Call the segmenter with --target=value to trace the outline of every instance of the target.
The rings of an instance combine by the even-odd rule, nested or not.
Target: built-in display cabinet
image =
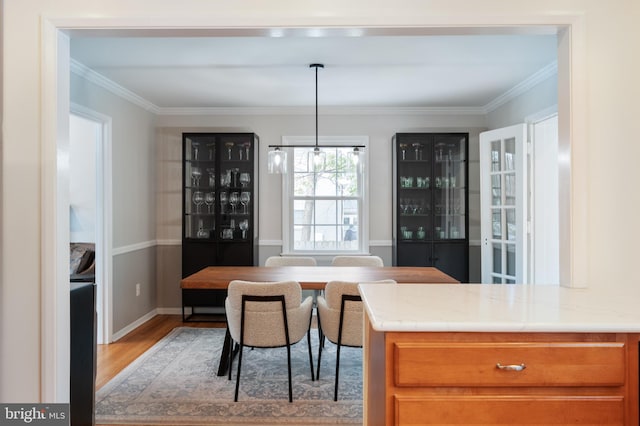
[[[397,266],[433,266],[462,282],[468,282],[469,277],[468,210],[468,133],[398,133],[393,138],[393,264]]]
[[[208,266],[258,265],[258,181],[258,137],[252,133],[184,133],[183,138],[183,169],[182,278],[188,276]],[[199,319],[198,310],[209,313],[223,310],[226,290],[188,290],[182,289],[183,320]],[[187,308],[191,308],[191,315],[184,314]]]

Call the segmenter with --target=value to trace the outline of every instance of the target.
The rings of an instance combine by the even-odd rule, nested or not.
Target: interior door
[[[527,282],[527,187],[527,129],[525,123],[481,133],[480,138],[481,238],[482,242],[481,255],[482,283],[518,284]]]

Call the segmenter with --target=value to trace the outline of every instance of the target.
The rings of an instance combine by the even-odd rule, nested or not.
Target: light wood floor
[[[96,390],[100,388],[143,353],[160,340],[176,327],[186,326],[193,327],[224,327],[225,323],[201,322],[193,322],[183,323],[180,315],[158,315],[134,330],[116,342],[106,345],[97,345],[97,361]]]

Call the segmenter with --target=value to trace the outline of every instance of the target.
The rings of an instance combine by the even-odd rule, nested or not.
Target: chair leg
[[[243,350],[243,346],[241,345],[240,344],[239,353],[238,366],[236,382],[235,393],[234,398],[234,402],[238,402],[239,384],[240,380],[241,366]]]
[[[288,368],[288,372],[289,392],[289,400],[290,404],[293,400],[292,395],[292,381],[291,360],[291,355],[290,346],[291,345],[287,344],[287,352]]]
[[[311,334],[310,329],[308,329],[307,333],[308,347],[309,359],[310,363],[311,375],[312,382],[313,381],[315,380],[314,375],[314,369],[312,355],[311,341],[309,340],[311,339],[310,334]]]
[[[340,354],[340,349],[341,347],[340,342],[337,346],[336,362],[335,383],[334,397],[334,401],[337,401],[338,393],[339,372]]]
[[[322,352],[325,338],[323,334],[319,331],[320,338],[319,341],[319,347],[318,362],[316,374],[316,379],[319,380],[320,378],[321,357]]]
[[[233,339],[230,338],[229,346],[228,351],[228,380],[231,380],[231,376],[233,360],[234,344]]]

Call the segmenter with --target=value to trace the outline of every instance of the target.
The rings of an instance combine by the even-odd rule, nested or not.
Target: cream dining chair
[[[371,256],[335,256],[332,261],[332,266],[371,266],[380,267],[384,266],[383,260],[378,256],[369,255]]]
[[[325,338],[337,345],[335,378],[334,401],[337,401],[338,393],[340,354],[341,346],[358,347],[363,347],[363,304],[358,289],[358,283],[334,280],[327,283],[324,292],[324,296],[319,296],[317,300],[318,326],[320,338],[316,377],[319,381],[320,374],[321,358]],[[380,280],[375,283],[397,283],[393,280]]]
[[[311,379],[314,380],[313,363],[310,336],[310,327],[313,304],[312,297],[307,297],[303,302],[300,283],[293,281],[267,282],[254,282],[235,280],[229,283],[227,296],[225,303],[228,328],[233,343],[229,345],[229,381],[233,363],[234,341],[239,346],[238,365],[234,399],[237,403],[242,362],[243,347],[273,348],[286,346],[287,350],[289,393],[289,402],[292,402],[291,354],[290,346],[300,341],[306,334],[308,342],[309,361],[311,369]]]
[[[312,257],[298,256],[271,256],[266,259],[265,264],[266,267],[289,266],[317,266],[316,259]]]

